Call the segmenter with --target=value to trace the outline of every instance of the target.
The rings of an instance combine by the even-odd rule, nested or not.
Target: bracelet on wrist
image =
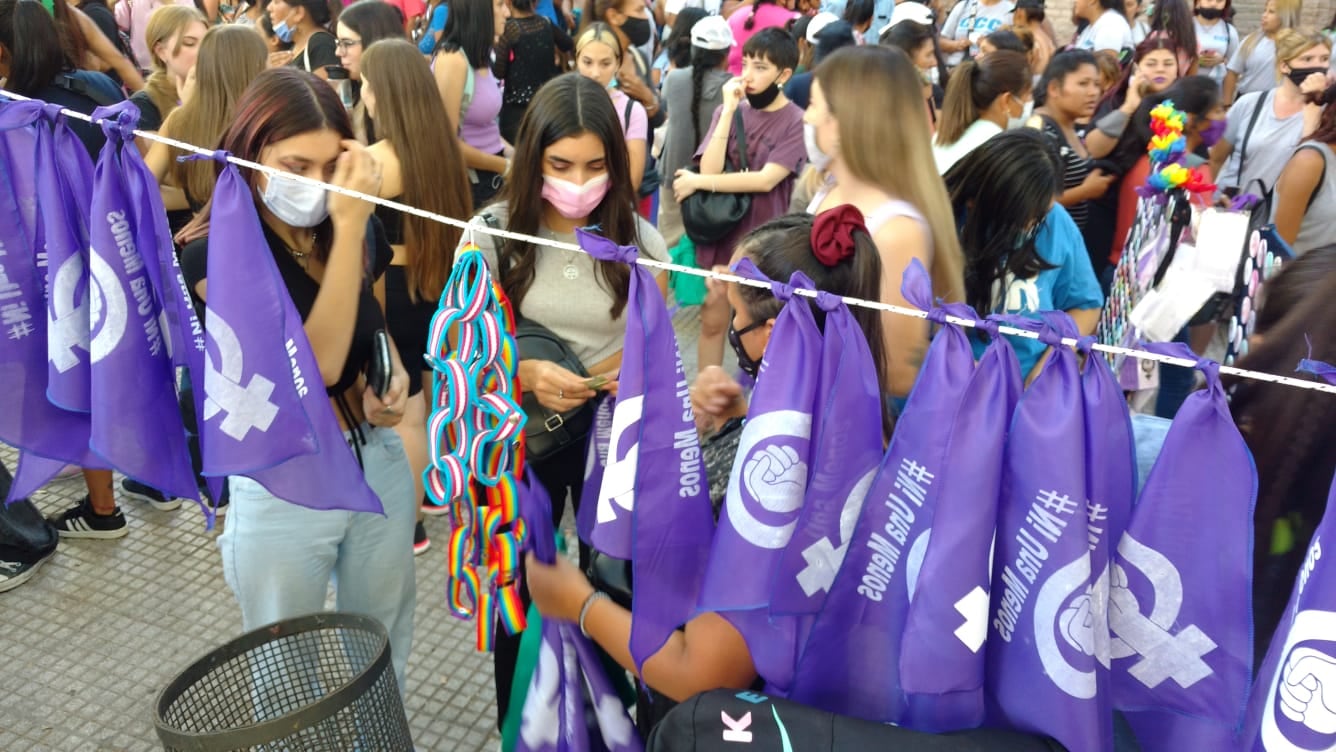
[[[600,600],[606,600],[610,597],[602,591],[594,590],[585,600],[581,607],[578,620],[578,624],[581,634],[588,638],[589,636],[585,626],[586,618],[594,603]]]

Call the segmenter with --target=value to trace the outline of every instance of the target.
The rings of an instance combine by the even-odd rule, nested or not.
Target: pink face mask
[[[544,184],[541,193],[542,198],[549,202],[564,218],[577,220],[588,217],[599,205],[608,192],[608,177],[606,173],[588,181],[581,186],[555,177],[543,175]]]

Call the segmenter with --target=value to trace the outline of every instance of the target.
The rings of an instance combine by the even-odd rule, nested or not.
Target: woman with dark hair
[[[1133,48],[1131,30],[1123,11],[1123,0],[1076,0],[1073,10],[1076,17],[1087,24],[1078,35],[1073,48],[1092,52],[1109,51],[1117,55]]]
[[[855,40],[858,45],[866,44],[868,32],[872,24],[875,11],[875,5],[874,0],[848,0],[841,19],[851,26]]]
[[[510,169],[506,143],[502,137],[498,120],[502,105],[501,87],[491,65],[494,43],[503,32],[510,13],[507,0],[452,0],[445,29],[435,50],[431,65],[439,94],[445,108],[448,132],[457,133],[472,187],[473,207],[485,206],[500,189]]]
[[[1233,15],[1232,0],[1195,0],[1194,30],[1198,46],[1197,62],[1201,73],[1208,76],[1219,85],[1223,83],[1227,69],[1226,65],[1239,48],[1239,35],[1232,21]]]
[[[921,75],[925,86],[931,91],[925,95],[935,128],[937,117],[937,112],[944,103],[945,94],[944,89],[936,81],[949,81],[944,65],[937,51],[936,33],[932,26],[914,21],[907,20],[896,23],[881,32],[880,45],[898,48],[909,58]]]
[[[1058,151],[1063,165],[1062,192],[1058,199],[1085,234],[1088,222],[1089,202],[1104,195],[1116,177],[1094,166],[1089,152],[1076,130],[1076,121],[1089,119],[1094,113],[1101,94],[1094,54],[1086,50],[1072,50],[1053,56],[1037,90],[1046,96],[1028,125],[1041,129]],[[1087,237],[1087,250],[1091,252],[1093,265],[1098,273],[1103,264],[1103,249],[1092,250]]]
[[[602,22],[608,25],[616,34],[625,53],[616,77],[618,88],[644,107],[649,120],[648,127],[652,130],[662,126],[668,116],[651,78],[651,67],[641,48],[653,39],[653,24],[644,0],[586,0],[581,17],[581,32],[592,23]]]
[[[1150,33],[1149,25],[1144,17],[1143,10],[1144,0],[1124,0],[1123,6],[1125,15],[1132,33],[1132,39],[1134,43],[1139,45]]]
[[[1033,47],[1015,31],[1007,28],[1003,28],[989,34],[980,41],[980,58],[1000,50],[1008,50],[1028,56]]]
[[[1327,74],[1331,58],[1331,42],[1325,36],[1310,30],[1281,29],[1276,38],[1277,83],[1273,90],[1241,96],[1229,112],[1225,134],[1211,150],[1211,165],[1219,186],[1260,193],[1253,183],[1259,181],[1263,191],[1272,187],[1304,134],[1314,132],[1321,118],[1322,109],[1315,98],[1327,88]]]
[[[119,41],[114,37],[109,37],[101,30],[96,22],[77,7],[71,6],[67,0],[51,0],[42,5],[54,16],[62,50],[74,69],[102,72],[118,85],[122,84],[130,91],[138,91],[144,87],[145,82],[133,60],[121,51]]]
[[[1107,91],[1097,107],[1093,121],[1095,126],[1086,132],[1086,144],[1092,157],[1101,158],[1111,152],[1126,128],[1132,114],[1136,112],[1144,97],[1160,93],[1172,86],[1180,78],[1175,45],[1164,32],[1154,32],[1136,47],[1133,65],[1128,67],[1117,84]]]
[[[797,15],[792,9],[792,0],[753,0],[749,8],[742,8],[727,18],[736,43],[729,56],[729,70],[734,76],[741,75],[743,68],[743,57],[742,48],[751,37],[761,30],[769,28],[782,28]]]
[[[602,87],[584,75],[566,74],[547,83],[533,99],[518,131],[513,172],[497,203],[482,210],[479,221],[513,232],[574,244],[576,229],[597,226],[601,234],[621,245],[635,245],[644,257],[666,262],[669,254],[656,230],[638,215],[620,116]],[[521,383],[547,410],[568,413],[597,397],[600,391],[614,391],[620,369],[631,271],[622,263],[596,260],[588,255],[479,233],[476,240],[519,317],[544,326],[568,345],[591,378],[582,377],[551,361],[520,358],[518,369]],[[530,463],[553,502],[553,520],[561,519],[568,493],[578,511],[584,479],[585,443],[577,440],[543,461]],[[495,652],[499,724],[507,716],[519,637],[498,633]],[[666,297],[667,274],[659,274],[658,282]]]
[[[690,66],[669,71],[664,81],[663,96],[666,107],[677,115],[668,121],[659,165],[662,175],[674,175],[679,170],[690,166],[694,154],[708,132],[713,114],[722,102],[722,87],[731,78],[726,69],[728,53],[733,43],[732,30],[721,16],[707,16],[696,23],[688,34],[691,44]],[[680,205],[669,185],[660,194],[658,228],[669,248],[675,247],[683,234]]]
[[[327,79],[326,67],[339,65],[337,40],[329,29],[333,18],[332,4],[338,0],[271,0],[267,10],[278,39],[293,46],[282,58],[286,57],[288,65]]]
[[[1028,32],[1032,39],[1032,51],[1030,55],[1031,67],[1036,84],[1056,50],[1055,42],[1046,20],[1046,13],[1043,0],[1018,0],[1013,18],[1013,25],[1015,29]]]
[[[855,30],[849,22],[840,20],[827,23],[815,36],[815,46],[812,61],[813,69],[804,73],[795,74],[784,87],[785,96],[800,108],[806,109],[810,101],[810,92],[815,69],[824,59],[837,50],[859,44]]]
[[[1191,0],[1155,0],[1150,27],[1150,33],[1160,32],[1166,34],[1174,45],[1178,59],[1180,76],[1194,75],[1197,71],[1198,42],[1195,30],[1196,26]]]
[[[282,66],[259,75],[236,106],[236,116],[218,146],[233,155],[278,171],[276,176],[241,169],[250,184],[270,254],[302,320],[325,388],[345,436],[354,445],[368,485],[380,498],[385,514],[311,509],[277,498],[256,481],[239,475],[228,478],[230,505],[225,532],[218,538],[225,578],[240,604],[244,630],[322,610],[333,578],[339,610],[375,617],[388,631],[393,665],[401,692],[405,685],[405,668],[411,652],[416,591],[411,545],[415,504],[407,458],[394,426],[403,418],[409,378],[392,344],[392,382],[383,400],[368,387],[363,373],[371,361],[375,331],[385,328],[383,274],[392,257],[370,203],[337,193],[314,190],[280,176],[289,173],[374,195],[380,183],[380,169],[373,158],[353,137],[348,115],[334,89],[314,75]],[[182,233],[181,267],[206,330],[213,324],[206,306],[211,201]]]
[[[514,142],[520,121],[534,95],[548,81],[564,72],[559,64],[562,60],[560,53],[568,55],[574,51],[574,42],[568,34],[546,17],[535,12],[533,0],[510,0],[511,15],[496,48],[493,70],[497,78],[505,83],[499,121],[501,136],[508,143]]]
[[[944,174],[959,160],[979,145],[1010,127],[1021,127],[1030,116],[1033,106],[1033,88],[1028,59],[1022,53],[1010,50],[999,50],[985,56],[967,61],[957,68],[949,81],[944,104],[938,119],[933,151],[939,173]]]
[[[1081,236],[1064,209],[1053,202],[1059,187],[1059,164],[1049,142],[1035,130],[1023,128],[996,135],[961,159],[945,176],[965,258],[965,301],[981,316],[999,313],[1030,315],[1057,309],[1069,313],[1083,335],[1094,331],[1104,299],[1082,243]],[[1035,374],[1047,346],[1034,339],[1011,337],[1023,377]],[[987,344],[971,330],[976,356],[981,356]]]
[[[336,25],[337,36],[336,47],[340,64],[348,73],[348,77],[354,82],[362,80],[360,61],[363,53],[374,43],[383,39],[407,39],[403,28],[404,18],[399,8],[381,0],[359,0],[346,8],[340,15]]]
[[[692,65],[691,61],[693,45],[690,32],[697,22],[709,16],[703,8],[689,7],[681,10],[676,16],[663,49],[669,66],[668,70],[681,69]]]
[[[424,128],[421,124],[444,122],[444,111],[426,60],[410,42],[403,38],[382,40],[366,49],[361,59],[363,103],[380,140],[367,148],[383,170],[379,195],[448,217],[465,217],[472,213],[470,189],[456,139],[440,128]],[[454,261],[454,250],[462,235],[457,228],[383,207],[375,208],[394,256],[385,274],[385,301],[390,333],[399,351],[417,367],[410,370],[409,398],[403,422],[396,428],[404,445],[414,477],[414,499],[423,499],[422,510],[441,513],[449,508],[426,504],[420,479],[428,463],[426,438],[427,403],[422,395],[429,388],[431,371],[418,356],[426,352],[429,326]],[[430,544],[420,519],[415,530],[414,551],[423,554]]]
[[[1316,129],[1307,136],[1287,162],[1277,181],[1272,219],[1280,236],[1299,254],[1307,253],[1315,248],[1336,243],[1336,103],[1336,86],[1331,86],[1313,99],[1323,106],[1321,119]]]

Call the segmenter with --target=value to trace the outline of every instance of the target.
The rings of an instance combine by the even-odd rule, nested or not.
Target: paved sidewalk
[[[160,512],[134,501],[120,501],[130,525],[129,536],[116,540],[63,540],[56,554],[29,583],[0,596],[0,752],[116,752],[161,749],[153,727],[153,708],[160,690],[191,662],[241,633],[240,613],[222,575],[215,539],[220,530],[205,533],[202,515],[190,501],[174,512]],[[445,608],[445,547],[449,523],[442,518],[427,518],[433,549],[417,559],[418,602],[415,646],[409,665],[406,708],[418,750],[471,752],[497,749],[491,658],[474,650],[473,624],[454,620]],[[54,514],[75,503],[85,492],[81,477],[50,483],[33,499],[46,515]],[[675,315],[687,373],[695,374],[697,308]],[[16,453],[0,444],[0,461],[14,468]]]

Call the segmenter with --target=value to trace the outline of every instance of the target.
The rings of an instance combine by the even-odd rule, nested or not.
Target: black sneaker
[[[78,505],[66,511],[58,517],[50,518],[49,522],[54,525],[61,537],[75,538],[108,539],[123,537],[129,532],[126,520],[118,506],[112,515],[100,515],[95,513],[89,502],[89,498],[85,496]]]
[[[414,555],[422,555],[431,548],[431,542],[427,535],[423,521],[418,521],[415,527],[414,542],[413,547]]]
[[[4,592],[18,587],[33,577],[39,568],[55,554],[55,548],[50,553],[32,562],[0,560],[0,592]]]
[[[181,502],[180,498],[168,497],[152,487],[125,477],[121,483],[122,494],[127,497],[147,504],[160,511],[172,511],[180,508]]]

